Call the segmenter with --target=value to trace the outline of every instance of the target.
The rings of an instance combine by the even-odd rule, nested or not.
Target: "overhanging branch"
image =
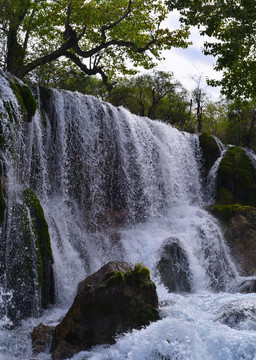
[[[108,25],[105,25],[101,27],[100,31],[103,38],[104,39],[106,40],[106,34],[105,32],[116,26],[121,22],[128,16],[131,11],[132,0],[129,0],[129,2],[126,10],[122,16],[116,21]]]
[[[91,75],[95,75],[99,74],[101,77],[104,85],[109,93],[112,91],[114,84],[110,84],[109,81],[108,77],[101,67],[95,66],[92,68],[88,68],[75,54],[70,52],[71,51],[66,51],[64,55],[74,62],[84,73],[91,76]]]

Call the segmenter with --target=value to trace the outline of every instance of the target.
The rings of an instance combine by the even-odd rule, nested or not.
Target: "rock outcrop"
[[[7,202],[8,221],[12,231],[6,231],[7,226],[4,219],[3,229],[0,246],[0,283],[4,282],[3,277],[5,273],[5,279],[8,285],[6,291],[12,295],[6,306],[6,314],[14,326],[19,324],[22,319],[31,316],[38,316],[42,307],[47,308],[49,304],[53,304],[55,299],[54,289],[53,260],[50,238],[47,223],[45,219],[43,209],[35,193],[29,189],[25,189],[22,194],[22,202],[13,201],[11,211],[9,211]],[[8,256],[6,256],[6,249],[8,246]]]
[[[256,271],[256,207],[244,206],[236,204],[234,205],[217,205],[208,207],[209,211],[220,220],[223,226],[225,237],[231,250],[232,254],[239,265],[241,270],[244,275],[253,275]]]
[[[159,319],[159,315],[157,310],[158,304],[158,299],[155,285],[150,279],[149,270],[142,266],[135,266],[134,270],[126,272],[126,267],[129,268],[128,264],[112,262],[90,277],[79,285],[79,292],[74,301],[70,309],[62,321],[55,329],[51,348],[51,352],[54,360],[64,359],[71,356],[80,351],[89,349],[95,345],[115,342],[115,338],[118,334],[147,325],[152,321]],[[114,270],[119,268],[119,272]]]
[[[48,229],[48,225],[46,221],[42,207],[39,200],[34,192],[30,189],[26,189],[23,193],[24,203],[29,209],[33,227],[33,230],[36,237],[37,256],[38,268],[38,278],[39,286],[41,289],[41,297],[42,307],[46,309],[49,304],[54,304],[55,302],[54,279],[52,263],[54,262],[52,253],[50,237]]]
[[[218,145],[214,137],[206,133],[203,133],[199,136],[199,140],[202,151],[203,156],[205,173],[206,176],[213,165],[220,155],[220,150]]]

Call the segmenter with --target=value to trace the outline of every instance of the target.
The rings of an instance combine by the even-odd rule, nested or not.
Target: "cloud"
[[[199,30],[195,27],[190,28],[191,33],[190,40],[194,43],[186,49],[176,48],[163,52],[163,57],[166,58],[159,63],[158,69],[173,72],[176,79],[180,81],[183,86],[189,90],[195,88],[196,84],[193,78],[201,76],[203,81],[202,85],[204,89],[213,99],[217,99],[220,94],[220,88],[212,88],[206,84],[206,78],[215,79],[221,79],[221,73],[217,72],[213,69],[215,62],[215,58],[212,56],[205,56],[202,51],[204,41],[209,40],[209,37],[203,37],[199,34]],[[164,22],[163,26],[168,27],[172,30],[180,27],[179,19],[179,15],[177,11],[175,11],[169,14],[168,19]]]

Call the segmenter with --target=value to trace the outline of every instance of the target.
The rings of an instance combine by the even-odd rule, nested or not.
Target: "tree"
[[[130,110],[131,112],[141,116],[146,116],[152,119],[158,119],[177,126],[184,128],[188,121],[188,107],[187,92],[174,78],[172,73],[161,71],[156,71],[129,78],[122,79],[114,88],[112,94],[107,100],[117,107],[121,105]]]
[[[196,0],[165,0],[170,10],[179,9],[181,16],[180,20],[185,24],[199,26],[201,35],[207,35],[211,38],[204,43],[204,53],[208,55],[212,55],[217,57],[215,68],[218,71],[222,71],[223,75],[220,81],[209,80],[208,83],[214,86],[218,85],[222,85],[222,93],[226,94],[229,98],[237,98],[242,97],[247,99],[256,97],[256,20],[255,4],[253,0],[230,0],[226,1],[220,0]]]
[[[206,99],[206,94],[202,87],[201,83],[202,79],[202,75],[198,75],[200,76],[195,76],[191,78],[196,82],[196,86],[192,92],[192,102],[193,104],[193,99],[196,103],[196,115],[197,127],[197,131],[200,132],[202,131],[202,123],[203,109],[203,105]]]
[[[0,36],[1,44],[7,51],[1,54],[5,69],[18,77],[22,78],[39,67],[63,58],[70,60],[86,74],[91,75],[99,74],[102,78],[105,85],[111,90],[110,83],[118,73],[130,73],[139,65],[150,69],[154,64],[154,59],[161,59],[161,50],[173,47],[187,47],[188,29],[184,27],[173,31],[159,27],[167,15],[167,8],[163,5],[161,0],[156,0],[149,2],[145,0],[22,0],[0,0]],[[129,67],[127,60],[133,67]]]
[[[256,131],[255,127],[256,117],[256,105],[255,101],[245,102],[237,101],[233,101],[235,102],[230,103],[228,107],[228,114],[227,137],[227,141],[236,145],[245,146],[250,147],[254,149],[256,148]]]

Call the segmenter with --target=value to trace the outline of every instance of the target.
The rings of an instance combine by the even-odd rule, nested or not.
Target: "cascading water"
[[[65,91],[36,89],[34,94],[37,99],[38,107],[31,123],[22,120],[22,110],[6,78],[0,77],[0,105],[3,137],[6,145],[0,156],[2,182],[6,182],[5,188],[7,201],[6,224],[1,230],[1,260],[5,264],[1,270],[0,303],[1,324],[3,328],[0,334],[0,360],[27,360],[32,356],[29,332],[33,326],[42,321],[49,324],[56,323],[73,300],[78,282],[110,260],[124,260],[132,263],[141,262],[150,268],[152,277],[157,284],[159,297],[162,307],[162,319],[146,328],[121,336],[116,345],[99,347],[76,355],[73,359],[79,360],[86,359],[185,359],[253,359],[256,355],[256,333],[243,329],[235,330],[218,321],[223,307],[241,296],[217,291],[226,291],[233,286],[238,276],[236,268],[231,259],[218,223],[202,206],[207,202],[203,195],[200,175],[201,159],[198,136],[180,132],[172,127],[160,122],[138,117],[121,108],[116,108],[93,97]],[[30,309],[30,317],[14,330],[3,329],[11,326],[8,316],[13,305],[19,304],[12,286],[8,272],[13,270],[12,257],[17,246],[18,234],[14,231],[26,218],[30,252],[36,256],[31,210],[25,206],[22,195],[25,189],[32,189],[40,201],[49,227],[54,263],[56,305],[40,314],[40,301],[37,289],[37,276],[33,276],[29,295],[23,305]],[[159,270],[167,249],[173,249],[176,260],[176,269],[183,270],[183,278],[176,277],[177,290],[183,289],[177,285],[182,279],[188,283],[191,294],[169,293],[163,285]],[[43,353],[36,357],[43,360],[50,358],[49,354]],[[8,122],[11,113],[16,116],[12,123]],[[33,268],[33,257],[26,261]],[[251,301],[254,295],[244,295]],[[21,261],[17,254],[14,261]]]

